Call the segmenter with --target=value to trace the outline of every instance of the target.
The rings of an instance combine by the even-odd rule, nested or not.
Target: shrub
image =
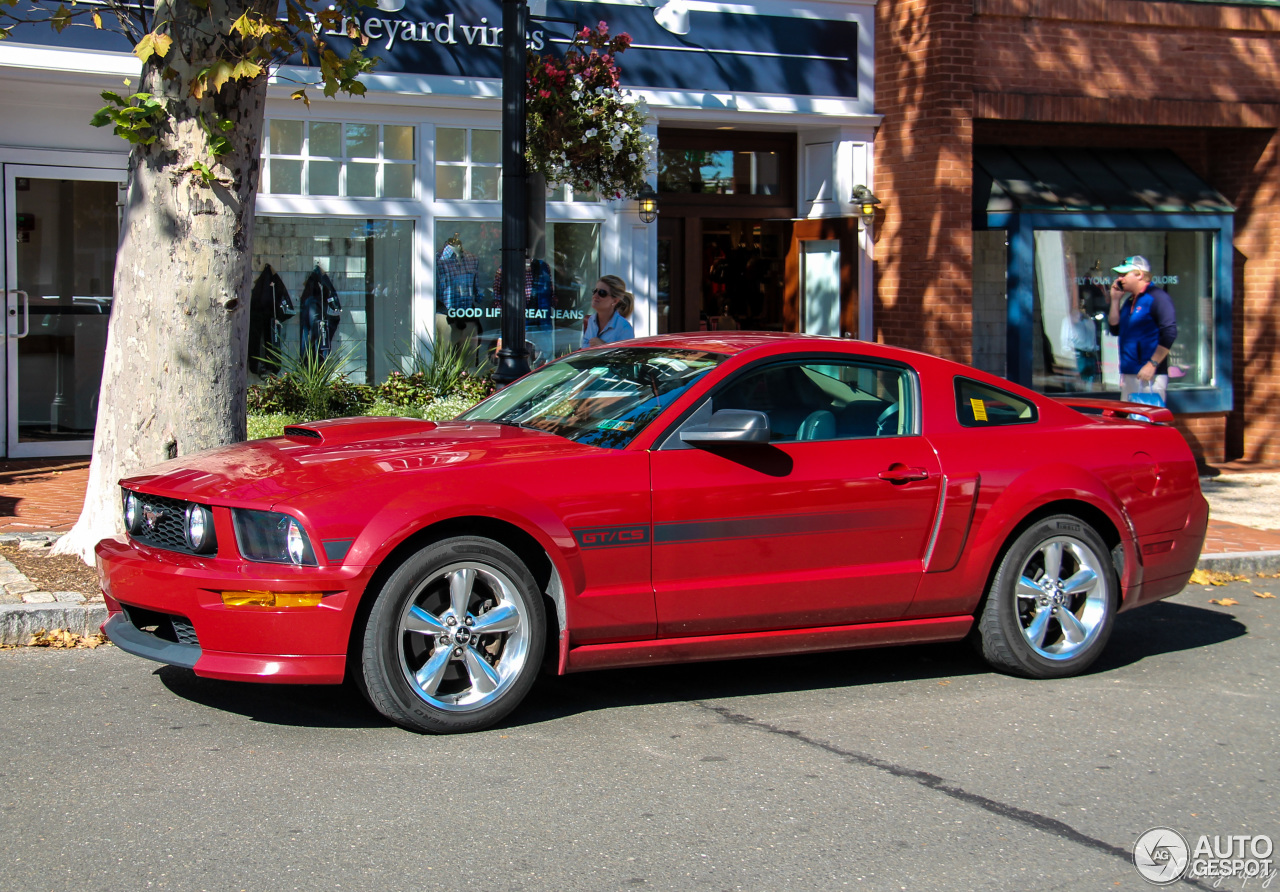
[[[301,422],[348,415],[360,415],[374,401],[375,395],[372,388],[351,382],[340,371],[352,351],[332,352],[323,357],[315,350],[304,350],[296,354],[273,352],[273,359],[279,362],[281,373],[266,379],[264,383],[248,388],[247,405],[250,414],[266,414],[287,413]]]

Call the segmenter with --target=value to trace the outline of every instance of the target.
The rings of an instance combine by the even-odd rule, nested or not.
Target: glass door
[[[92,444],[105,349],[119,231],[118,195],[125,178],[125,171],[8,164],[4,166],[5,249],[7,456],[12,457],[89,454]]]

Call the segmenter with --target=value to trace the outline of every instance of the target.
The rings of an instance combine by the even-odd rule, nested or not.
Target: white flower
[[[576,90],[571,92],[571,98],[576,101],[580,98],[580,93]]]
[[[634,163],[637,159],[637,154],[633,152],[628,155],[628,160]]]

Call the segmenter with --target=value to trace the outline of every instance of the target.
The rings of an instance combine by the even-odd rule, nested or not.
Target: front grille
[[[190,554],[195,554],[186,540],[186,512],[190,502],[135,491],[134,495],[139,501],[139,509],[142,513],[142,520],[138,525],[137,531],[130,533],[134,539],[144,544],[167,550]],[[147,522],[148,517],[153,519],[152,523]]]
[[[165,641],[182,644],[200,646],[193,624],[186,617],[168,614],[122,603],[121,606],[127,620],[138,630]]]

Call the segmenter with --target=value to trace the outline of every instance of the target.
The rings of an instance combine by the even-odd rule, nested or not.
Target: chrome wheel
[[[1025,559],[1016,584],[1017,614],[1023,637],[1036,654],[1049,660],[1068,660],[1089,647],[1103,626],[1109,612],[1109,594],[1102,559],[1081,540],[1068,536],[1055,536],[1040,543]]]
[[[499,699],[521,675],[528,659],[531,634],[529,608],[519,586],[504,571],[485,563],[471,561],[446,564],[421,581],[406,600],[398,622],[399,665],[413,692],[430,706],[448,712],[464,712],[481,709]]]
[[[974,624],[973,640],[986,660],[998,670],[1035,678],[1056,678],[1078,674],[1088,668],[1101,654],[1112,632],[1121,584],[1106,541],[1099,532],[1081,518],[1065,514],[1048,517],[1027,527],[1010,544],[999,562]]]

